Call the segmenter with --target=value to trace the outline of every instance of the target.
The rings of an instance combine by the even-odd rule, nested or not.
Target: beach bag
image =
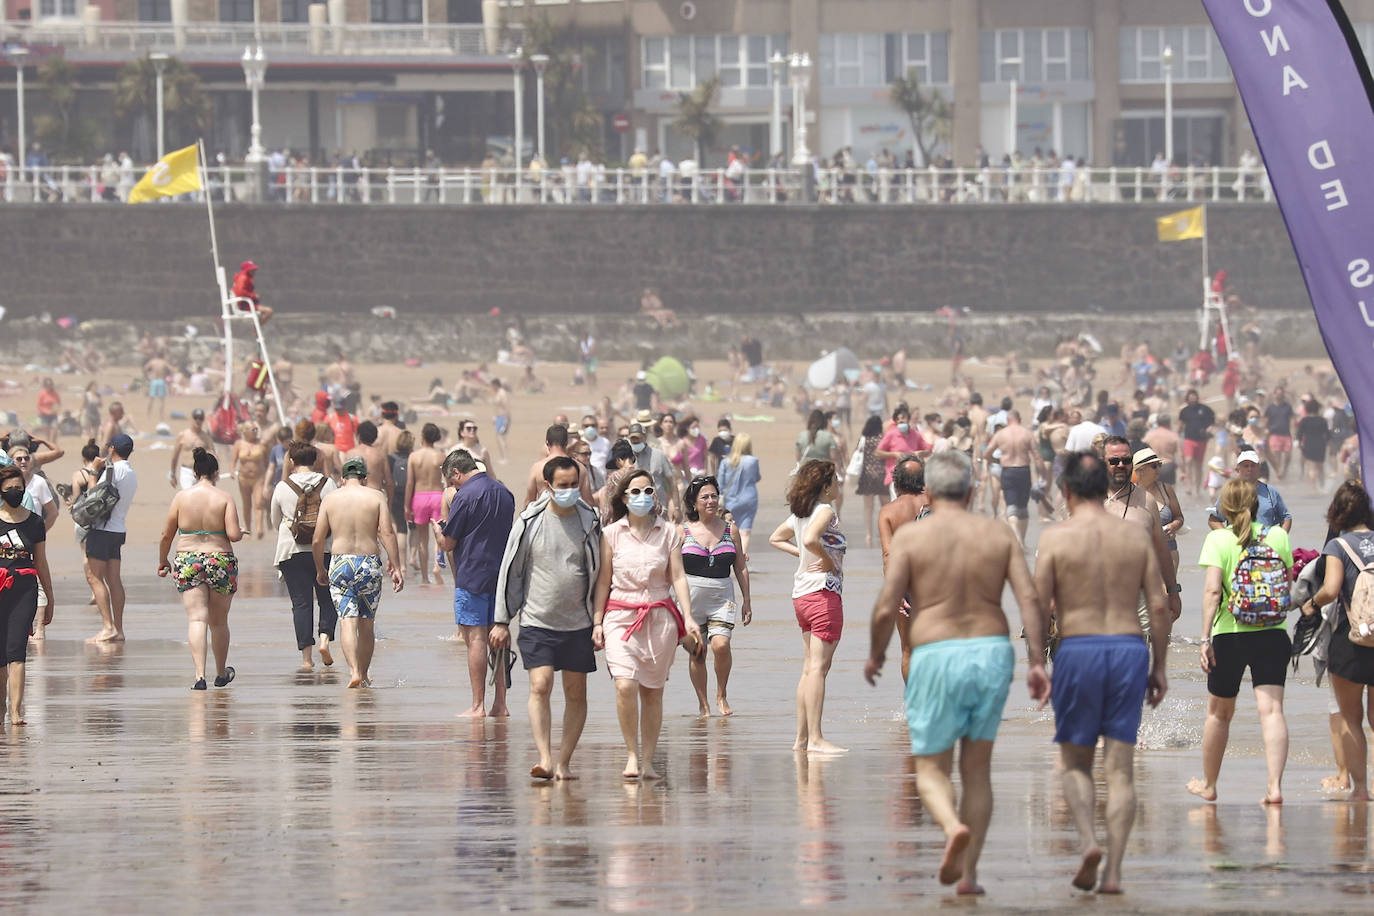
[[[853,477],[861,474],[864,462],[864,448],[862,443],[854,449],[845,471],[846,477]]]
[[[300,485],[287,476],[284,481],[297,495],[296,507],[288,527],[289,532],[297,545],[310,545],[315,533],[322,497],[323,479],[313,484]]]
[[[118,490],[113,480],[113,468],[109,467],[97,482],[92,485],[76,499],[70,510],[74,523],[80,528],[91,529],[107,522],[120,498]]]
[[[1240,558],[1232,577],[1229,609],[1238,623],[1248,626],[1272,626],[1283,623],[1292,607],[1288,568],[1275,550],[1263,541],[1270,528],[1265,527],[1246,549]]]
[[[1359,571],[1356,578],[1350,602],[1346,610],[1350,626],[1348,637],[1353,644],[1365,647],[1374,647],[1374,573],[1373,564],[1366,564],[1349,544],[1342,539],[1337,539]]]

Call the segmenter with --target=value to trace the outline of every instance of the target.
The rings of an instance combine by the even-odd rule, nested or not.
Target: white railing
[[[180,23],[118,22],[37,24],[0,21],[0,38],[37,46],[52,45],[109,52],[184,51],[222,51],[237,55],[245,47],[261,43],[270,57],[274,51],[301,54],[383,55],[436,54],[473,57],[502,55],[518,43],[519,26],[490,29],[480,24],[383,24],[355,23],[313,25],[301,23],[229,23],[198,21]]]
[[[800,169],[754,169],[732,175],[723,169],[703,170],[688,176],[618,168],[579,173],[576,168],[515,171],[496,168],[361,168],[335,167],[293,167],[267,171],[264,200],[288,206],[336,204],[494,205],[515,204],[572,205],[728,204],[762,205],[808,201],[833,205],[936,205],[940,204],[1271,201],[1272,193],[1265,171],[1230,168],[1189,168],[1165,178],[1145,168],[1078,169],[1071,173],[1046,169],[927,169],[862,171],[816,170],[809,188]],[[122,202],[147,167],[125,170],[103,166],[0,167],[0,203]],[[260,193],[258,173],[244,164],[210,168],[207,181],[216,200],[254,202]]]

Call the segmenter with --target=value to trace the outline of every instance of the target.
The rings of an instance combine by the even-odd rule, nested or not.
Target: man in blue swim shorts
[[[368,471],[365,459],[358,457],[345,460],[342,470],[343,485],[322,498],[312,544],[318,585],[329,587],[341,621],[341,645],[350,670],[349,688],[370,686],[369,669],[375,645],[374,621],[381,593],[384,574],[390,577],[395,592],[403,589],[405,562],[399,551],[386,494],[366,486]],[[328,566],[323,559],[326,551],[333,556]]]
[[[921,800],[947,836],[938,876],[941,884],[958,884],[958,894],[982,894],[975,871],[992,812],[990,756],[1013,675],[1014,657],[1000,595],[1009,581],[1021,611],[1029,658],[1027,681],[1033,699],[1048,699],[1049,681],[1044,668],[1044,621],[1031,577],[1014,532],[1007,525],[968,512],[973,482],[972,461],[963,452],[950,450],[932,455],[925,465],[925,485],[932,512],[919,524],[902,526],[892,539],[883,588],[873,611],[871,652],[864,675],[872,685],[881,669],[903,597],[910,598],[909,641],[912,648],[906,686],[906,708]],[[951,777],[955,745],[959,744],[963,797],[957,809]]]
[[[1103,462],[1089,452],[1068,455],[1061,481],[1070,518],[1045,532],[1040,539],[1034,580],[1042,607],[1054,607],[1061,638],[1053,664],[1053,701],[1065,794],[1080,835],[1082,861],[1071,884],[1082,890],[1121,893],[1121,860],[1137,809],[1133,785],[1133,755],[1144,702],[1156,707],[1167,690],[1165,667],[1172,616],[1161,588],[1158,562],[1150,536],[1137,525],[1107,512],[1102,505],[1109,488],[1109,474]],[[1107,800],[1107,864],[1099,887],[1096,875],[1103,856],[1094,835],[1095,793],[1092,769],[1098,737],[1105,738],[1103,762]],[[1138,597],[1143,590],[1149,604],[1151,645],[1147,647],[1137,612]]]

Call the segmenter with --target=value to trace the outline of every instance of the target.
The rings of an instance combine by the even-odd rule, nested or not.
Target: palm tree
[[[921,153],[923,163],[929,164],[937,146],[948,138],[952,123],[952,109],[948,102],[938,90],[924,90],[919,86],[915,70],[911,68],[906,75],[897,77],[891,84],[890,97],[893,104],[904,112],[909,120],[914,140]]]
[[[547,12],[530,15],[524,22],[523,45],[527,61],[534,54],[541,53],[548,56],[544,77],[550,147],[556,153],[570,153],[585,149],[593,158],[602,158],[604,154],[604,117],[596,101],[583,87],[583,69],[594,50],[591,46],[584,46],[569,26],[555,24]]]
[[[672,123],[673,129],[693,140],[696,160],[699,166],[703,164],[702,157],[703,147],[709,147],[714,141],[722,126],[720,119],[709,111],[721,82],[717,73],[692,91],[679,93],[676,115]]]
[[[52,113],[40,114],[34,117],[35,136],[44,142],[49,153],[55,158],[86,161],[99,145],[100,132],[93,120],[77,117],[77,69],[61,55],[54,55],[46,59],[38,68],[38,78]]]
[[[163,74],[163,106],[168,138],[168,147],[173,148],[207,133],[213,122],[213,102],[204,90],[199,76],[182,60],[172,57],[165,62]],[[116,73],[113,95],[114,109],[117,117],[128,122],[132,131],[134,119],[142,118],[146,131],[146,118],[156,112],[156,67],[151,59],[147,56],[131,60]]]

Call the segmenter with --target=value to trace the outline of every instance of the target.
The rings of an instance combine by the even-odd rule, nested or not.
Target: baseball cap
[[[366,461],[362,458],[358,457],[354,457],[346,460],[343,464],[342,469],[342,477],[347,478],[352,477],[362,479],[368,476]]]
[[[242,261],[240,269],[242,271],[251,271],[259,269],[255,262],[247,260],[243,262]]]
[[[134,443],[131,437],[126,434],[117,434],[111,438],[108,444],[119,454],[129,454],[133,449]]]
[[[1155,451],[1151,448],[1146,447],[1135,452],[1133,456],[1133,466],[1138,467],[1148,464],[1160,464],[1161,460]]]
[[[334,408],[343,408],[346,402],[345,396],[339,395],[334,395],[331,399],[331,403]]]
[[[643,370],[641,370],[636,373],[635,379],[639,381],[643,381],[647,379],[647,373]]]
[[[1256,464],[1260,464],[1261,460],[1257,452],[1251,449],[1240,452],[1236,459],[1235,463],[1237,466],[1241,463],[1249,461]]]
[[[638,436],[642,437],[646,434],[643,425],[639,423],[634,423],[629,425],[628,436]]]
[[[201,408],[194,408],[191,414],[192,418],[197,419],[205,419],[205,411]]]

